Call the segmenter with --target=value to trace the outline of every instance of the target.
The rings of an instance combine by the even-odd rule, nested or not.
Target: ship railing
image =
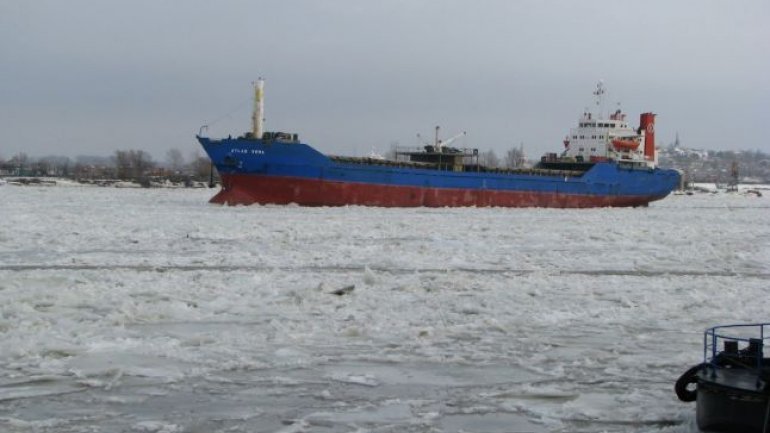
[[[752,323],[748,324],[740,324],[722,325],[709,328],[704,332],[704,362],[714,367],[740,367],[760,370],[768,364],[764,357],[764,347],[770,338],[770,323]]]
[[[433,168],[434,164],[418,162],[404,161],[396,161],[387,159],[368,157],[356,157],[344,156],[330,155],[329,159],[335,162],[343,163],[371,165],[386,166],[404,168]]]
[[[471,158],[475,158],[479,156],[479,150],[475,148],[459,148],[452,146],[444,146],[440,151],[435,147],[431,145],[419,147],[405,147],[399,146],[394,149],[394,153],[399,156],[406,156],[414,154],[439,153],[449,156],[461,156]]]
[[[532,175],[548,177],[571,178],[579,178],[586,172],[578,170],[562,170],[531,168],[492,168],[478,165],[466,164],[463,168],[462,172],[471,173],[483,173],[507,175]],[[412,168],[431,169],[441,171],[451,171],[450,166],[442,165],[440,166],[434,163],[395,160],[366,157],[355,157],[330,155],[329,159],[337,163],[356,164],[376,166],[384,166],[402,168]]]

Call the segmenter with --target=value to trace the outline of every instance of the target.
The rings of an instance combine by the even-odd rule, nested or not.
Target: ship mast
[[[252,132],[253,137],[257,139],[261,139],[263,135],[264,113],[264,80],[260,77],[254,84],[255,89],[254,100],[254,106],[252,118],[253,127]]]
[[[602,115],[603,107],[603,96],[605,92],[604,84],[603,80],[599,80],[596,89],[593,93],[596,98],[597,114],[596,112],[597,118],[602,118],[603,114]]]

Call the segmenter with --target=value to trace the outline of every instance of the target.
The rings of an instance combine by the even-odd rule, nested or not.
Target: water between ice
[[[645,209],[405,209],[262,207],[222,207],[205,204],[210,191],[6,187],[0,212],[0,430],[12,432],[206,432],[223,431],[344,432],[360,431],[393,432],[687,432],[694,431],[693,406],[676,401],[671,384],[681,372],[701,359],[701,330],[715,323],[767,320],[770,243],[769,199],[737,196],[674,196]],[[332,292],[352,285],[354,289],[338,296]]]

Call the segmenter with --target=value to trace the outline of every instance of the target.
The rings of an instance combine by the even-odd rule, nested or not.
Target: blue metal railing
[[[717,356],[721,353],[726,353],[719,350],[720,345],[727,341],[731,342],[735,342],[739,350],[733,354],[739,356],[743,355],[743,360],[755,362],[754,368],[760,369],[763,365],[765,340],[770,340],[770,323],[753,323],[751,324],[737,324],[716,326],[708,329],[704,332],[704,363],[708,363],[715,367],[717,366]],[[741,343],[746,343],[743,348],[740,348]]]

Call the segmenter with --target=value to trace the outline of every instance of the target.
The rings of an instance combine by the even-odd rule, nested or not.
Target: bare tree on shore
[[[507,151],[504,160],[504,166],[509,169],[522,168],[526,163],[526,157],[523,150],[523,144],[518,148],[512,148]]]
[[[180,172],[184,167],[185,163],[185,159],[181,151],[177,148],[172,148],[167,151],[166,156],[166,161],[170,169],[175,173]]]
[[[215,170],[211,163],[211,160],[207,157],[202,156],[198,155],[190,164],[190,170],[195,178],[202,179],[208,179],[211,173],[211,170]],[[217,177],[216,173],[214,177]]]
[[[146,175],[149,170],[155,166],[151,157],[147,152],[140,150],[131,150],[127,151],[117,150],[114,157],[116,169],[116,174],[119,179],[138,179]]]
[[[491,168],[496,168],[500,166],[500,160],[493,149],[485,152],[481,152],[479,155],[479,164],[486,167]]]

